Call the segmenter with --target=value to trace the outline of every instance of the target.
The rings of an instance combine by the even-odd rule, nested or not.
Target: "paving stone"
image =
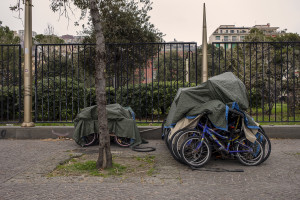
[[[205,167],[210,168],[237,169],[243,169],[245,172],[227,172],[195,171],[173,159],[163,141],[155,140],[150,140],[148,146],[156,147],[156,151],[148,153],[135,152],[128,148],[122,148],[112,145],[112,153],[119,156],[132,156],[155,155],[156,162],[155,167],[158,173],[148,177],[131,177],[127,179],[108,177],[110,178],[94,177],[48,177],[44,176],[60,163],[69,158],[72,150],[72,156],[78,156],[83,153],[96,153],[99,147],[95,146],[81,149],[74,141],[63,140],[59,141],[29,140],[0,140],[0,200],[13,199],[37,199],[41,200],[46,199],[129,199],[300,199],[300,140],[278,140],[272,139],[272,154],[267,161],[259,166],[251,167],[243,166],[236,160],[217,160],[211,159]]]

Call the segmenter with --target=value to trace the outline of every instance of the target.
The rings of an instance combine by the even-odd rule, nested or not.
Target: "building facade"
[[[237,27],[234,25],[221,25],[213,32],[209,38],[209,44],[213,43],[214,42],[243,42],[245,38],[250,32],[251,28],[256,28],[262,31],[265,35],[275,37],[280,33],[278,31],[279,27],[271,27],[269,23],[265,25],[256,25],[252,27]]]

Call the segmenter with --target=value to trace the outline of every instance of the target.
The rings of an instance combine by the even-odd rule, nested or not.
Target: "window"
[[[237,30],[237,33],[239,33],[239,30]]]
[[[224,32],[222,31],[224,30],[220,30],[220,33]]]
[[[226,30],[226,33],[228,33],[228,30]]]
[[[234,30],[230,30],[230,33],[234,33]]]
[[[245,38],[245,36],[240,36],[240,41],[243,41]]]
[[[232,36],[232,41],[234,41],[232,42],[237,41],[237,36]]]
[[[215,45],[218,49],[220,46],[220,44],[215,44]]]
[[[220,36],[216,36],[215,40],[216,38],[216,40],[220,40]]]
[[[224,41],[229,41],[228,38],[228,36],[224,36]]]

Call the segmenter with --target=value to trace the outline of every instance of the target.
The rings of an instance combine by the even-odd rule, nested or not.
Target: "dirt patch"
[[[157,172],[155,168],[156,163],[155,156],[151,155],[141,156],[135,156],[113,155],[113,167],[109,169],[99,170],[96,168],[97,154],[93,153],[94,154],[85,154],[79,157],[74,155],[70,152],[70,159],[61,164],[62,165],[57,166],[55,170],[48,174],[48,177],[61,176],[86,176],[84,177],[93,176],[100,176],[105,178],[110,177],[119,177],[126,178],[154,176]]]

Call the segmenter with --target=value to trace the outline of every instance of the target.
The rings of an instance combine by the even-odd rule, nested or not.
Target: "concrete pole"
[[[24,47],[24,54],[25,52],[24,59],[24,121],[21,126],[24,127],[31,127],[35,126],[33,122],[32,121],[32,0],[25,0],[25,26]]]
[[[206,15],[205,4],[204,2],[203,9],[203,26],[202,43],[202,82],[206,82],[208,78],[208,69],[207,52],[207,32],[206,19]]]

